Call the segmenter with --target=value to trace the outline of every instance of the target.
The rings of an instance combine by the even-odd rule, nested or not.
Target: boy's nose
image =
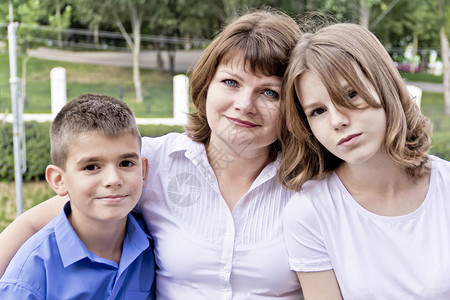
[[[119,173],[115,168],[112,168],[108,170],[105,170],[105,180],[104,182],[106,187],[111,187],[115,188],[116,187],[120,187],[123,183],[122,178]]]

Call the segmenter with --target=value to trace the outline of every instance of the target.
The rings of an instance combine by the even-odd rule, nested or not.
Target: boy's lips
[[[226,117],[229,121],[235,125],[243,127],[250,128],[258,126],[258,125],[249,121],[247,121],[235,118],[230,117]]]
[[[337,145],[350,146],[357,142],[362,134],[363,133],[359,133],[355,134],[352,134],[345,137],[340,140],[339,141]]]
[[[107,196],[97,197],[98,200],[100,200],[112,203],[117,203],[121,201],[127,197],[129,195],[109,195]]]

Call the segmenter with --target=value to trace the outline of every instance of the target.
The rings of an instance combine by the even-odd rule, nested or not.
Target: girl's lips
[[[232,124],[236,125],[241,127],[250,128],[258,126],[257,124],[247,121],[241,120],[236,118],[226,117]]]
[[[350,146],[354,145],[359,139],[359,138],[362,134],[363,133],[359,133],[355,134],[349,135],[345,137],[340,140],[339,139],[338,145],[347,146],[347,147]]]

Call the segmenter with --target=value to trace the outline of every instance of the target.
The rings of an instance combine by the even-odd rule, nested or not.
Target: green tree
[[[137,102],[143,102],[142,86],[141,81],[139,60],[141,51],[141,32],[144,16],[152,15],[156,8],[155,1],[147,0],[108,0],[102,1],[80,0],[72,0],[77,7],[83,7],[82,11],[88,12],[84,21],[95,27],[99,25],[100,21],[114,25],[121,33],[126,43],[132,54],[133,76],[133,80],[135,88],[136,98]]]

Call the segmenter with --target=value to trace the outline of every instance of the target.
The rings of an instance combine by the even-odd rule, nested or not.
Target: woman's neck
[[[209,162],[215,174],[222,195],[231,211],[236,204],[248,191],[253,183],[267,164],[271,162],[270,148],[268,147],[262,151],[242,151],[246,153],[239,153],[231,149],[227,150],[217,148],[210,144],[207,147],[207,153]]]

